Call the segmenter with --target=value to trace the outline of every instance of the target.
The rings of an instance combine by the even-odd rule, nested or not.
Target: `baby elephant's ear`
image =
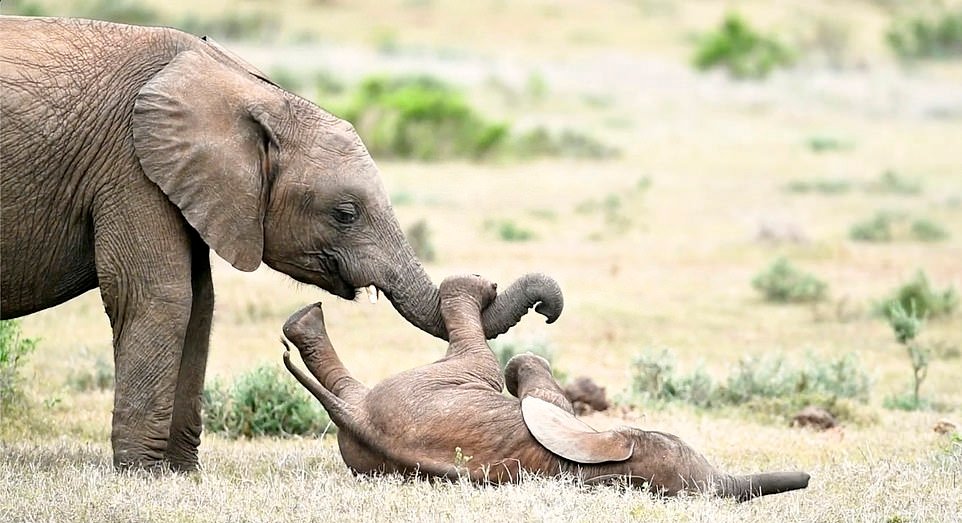
[[[630,437],[622,433],[611,431],[599,432],[559,407],[533,396],[526,396],[522,401],[522,413],[525,424],[537,441],[551,452],[563,458],[574,462],[587,464],[592,463],[626,461],[632,454],[634,443]]]

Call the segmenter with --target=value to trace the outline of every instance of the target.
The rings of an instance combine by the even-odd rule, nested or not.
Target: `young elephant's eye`
[[[333,210],[333,216],[339,223],[347,225],[354,223],[357,219],[359,215],[358,208],[354,203],[348,202],[337,205]]]

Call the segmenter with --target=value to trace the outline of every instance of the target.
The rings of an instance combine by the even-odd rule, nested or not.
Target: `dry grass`
[[[427,270],[438,280],[453,272],[478,272],[503,284],[532,269],[555,275],[566,292],[566,311],[556,325],[546,326],[535,315],[525,319],[509,337],[548,340],[569,375],[589,374],[614,393],[626,388],[630,358],[646,347],[670,347],[684,366],[702,362],[717,376],[745,354],[773,353],[834,355],[855,350],[874,379],[869,409],[878,415],[878,423],[820,434],[759,423],[737,413],[710,415],[679,407],[650,412],[628,422],[676,433],[730,472],[796,467],[813,473],[810,489],[741,505],[701,498],[661,501],[644,493],[535,479],[520,486],[494,488],[350,478],[330,439],[236,442],[206,435],[202,449],[203,472],[188,477],[114,474],[109,467],[110,393],[74,393],[65,386],[70,371],[111,355],[110,332],[97,292],[25,319],[24,333],[42,338],[27,370],[36,416],[0,422],[0,521],[237,521],[397,519],[408,520],[520,520],[790,521],[958,521],[962,512],[962,449],[930,429],[941,416],[962,422],[962,359],[934,361],[922,395],[947,405],[948,412],[897,413],[881,409],[882,397],[909,390],[910,366],[885,323],[868,315],[869,304],[922,268],[937,286],[962,286],[962,143],[958,63],[903,71],[891,68],[878,36],[888,16],[870,2],[746,2],[753,19],[791,28],[802,11],[851,21],[853,52],[873,67],[837,72],[809,69],[782,74],[763,84],[743,84],[690,72],[686,60],[690,33],[715,24],[726,2],[613,2],[585,17],[585,2],[361,2],[320,7],[305,0],[283,17],[286,32],[310,31],[328,45],[234,46],[260,68],[327,69],[351,79],[371,70],[428,70],[464,84],[478,103],[503,119],[578,128],[623,148],[621,159],[600,163],[547,160],[521,164],[379,164],[390,191],[411,201],[395,209],[403,225],[426,219],[439,257]],[[217,302],[209,375],[230,377],[266,362],[280,364],[278,336],[285,317],[307,302],[323,300],[332,337],[347,365],[368,384],[442,354],[444,344],[408,326],[387,304],[346,303],[265,269],[245,275],[214,259]],[[766,305],[750,285],[751,277],[781,254],[828,282],[833,303],[817,307]],[[850,225],[880,209],[904,210],[933,219],[951,234],[945,242],[866,245],[847,239]],[[860,187],[888,168],[921,181],[922,195],[909,197],[853,190],[843,195],[792,194],[783,187],[795,179],[843,178]],[[543,76],[549,95],[537,103],[507,101],[489,92],[491,77],[517,87],[533,72]],[[483,226],[488,219],[509,219],[536,232],[536,241],[504,243]],[[601,212],[578,212],[579,204],[619,195],[627,229],[614,230]],[[755,240],[761,224],[791,225],[804,233],[807,243],[775,245]],[[962,347],[959,313],[928,325],[923,339]],[[849,151],[815,154],[804,144],[821,133],[853,141]],[[401,54],[376,52],[386,37],[396,40]],[[844,298],[854,314],[838,319],[834,302]],[[652,182],[646,192],[633,189],[644,176]],[[459,48],[460,57],[445,58],[442,49]],[[597,417],[599,426],[623,421]]]

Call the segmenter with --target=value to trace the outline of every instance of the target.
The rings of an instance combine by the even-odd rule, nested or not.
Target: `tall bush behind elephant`
[[[253,271],[263,262],[301,282],[315,285],[344,299],[353,299],[358,289],[373,285],[388,298],[404,318],[434,336],[448,337],[439,310],[438,292],[403,236],[374,162],[350,124],[281,89],[247,63],[212,42],[171,29],[139,27],[84,20],[0,17],[0,103],[2,180],[0,304],[3,319],[47,309],[99,286],[112,328],[116,371],[112,440],[115,466],[150,466],[165,462],[178,469],[196,468],[201,425],[200,408],[214,298],[209,259],[209,249],[242,271]],[[514,296],[497,297],[483,319],[486,334],[493,337],[509,329],[534,303],[554,299],[519,285]]]

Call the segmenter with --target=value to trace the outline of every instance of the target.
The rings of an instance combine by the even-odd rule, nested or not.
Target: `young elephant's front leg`
[[[541,357],[531,353],[526,353],[512,357],[505,367],[504,374],[505,383],[509,393],[520,399],[530,395],[546,401],[559,407],[574,415],[573,407],[552,375],[548,361]]]
[[[321,304],[317,303],[303,308],[291,315],[283,328],[284,336],[298,347],[302,359],[307,367],[324,388],[348,403],[357,404],[367,393],[368,388],[352,377],[337,355],[327,334]]]

